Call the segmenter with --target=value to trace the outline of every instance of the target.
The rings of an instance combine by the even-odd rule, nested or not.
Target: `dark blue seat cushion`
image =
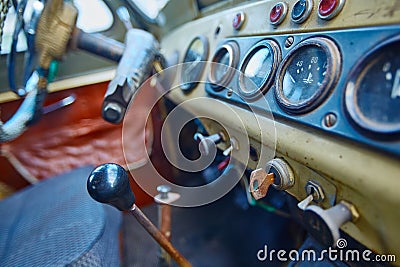
[[[119,265],[118,236],[118,231],[121,220],[120,212],[112,208],[96,202],[89,197],[86,188],[86,180],[93,167],[86,166],[47,180],[23,190],[0,202],[0,266],[64,266],[68,265],[81,266],[114,266]]]

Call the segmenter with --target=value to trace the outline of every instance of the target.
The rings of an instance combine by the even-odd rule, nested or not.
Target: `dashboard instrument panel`
[[[309,33],[253,37],[242,37],[223,40],[223,44],[235,41],[239,47],[238,59],[241,63],[240,74],[236,74],[217,90],[207,83],[206,91],[211,95],[241,106],[249,105],[254,110],[264,111],[268,108],[262,103],[266,100],[274,116],[291,120],[309,126],[400,156],[400,139],[395,137],[389,144],[385,140],[388,136],[382,138],[369,136],[368,132],[374,132],[398,134],[400,112],[398,108],[400,71],[398,71],[399,57],[397,51],[400,28],[395,26],[387,26],[335,31],[321,32],[317,34]],[[266,54],[267,49],[259,49],[259,44],[266,40],[274,45],[276,51],[282,51],[282,61],[269,59]],[[358,90],[363,84],[377,84],[369,91]],[[250,74],[249,62],[252,69],[263,68],[262,72]],[[326,116],[334,116],[334,122],[329,124],[325,123]],[[268,83],[268,79],[276,72],[275,83]],[[290,36],[294,41],[290,47],[285,47]],[[246,83],[242,82],[245,75],[249,76]],[[232,95],[226,93],[227,90],[234,91]],[[273,49],[268,48],[269,54],[273,54]],[[382,107],[376,103],[386,103]]]
[[[197,19],[175,29],[160,42],[168,55],[182,48],[181,63],[186,48],[194,37],[200,34],[209,38],[210,55],[202,77],[204,83],[199,84],[188,93],[178,90],[171,91],[168,96],[173,102],[180,104],[187,101],[191,112],[204,114],[225,124],[231,130],[237,131],[245,129],[249,137],[250,147],[238,142],[237,147],[254,155],[245,163],[250,170],[266,167],[268,163],[259,151],[271,148],[276,152],[275,157],[284,160],[293,167],[294,186],[283,190],[300,201],[308,197],[305,188],[310,180],[316,181],[324,187],[326,199],[316,204],[327,209],[342,200],[350,200],[360,211],[360,221],[347,223],[341,229],[363,244],[378,252],[397,252],[400,238],[398,230],[399,213],[394,211],[399,203],[398,193],[400,169],[400,133],[399,128],[400,108],[400,73],[399,69],[400,7],[395,0],[372,1],[316,0],[265,1],[251,1],[214,13],[210,11]],[[217,104],[201,105],[190,105],[189,101],[199,97],[216,100]],[[209,133],[214,134],[222,129],[214,124],[200,119]],[[229,151],[231,147],[228,140],[217,145],[220,150]],[[234,119],[237,114],[242,115],[240,124]],[[232,113],[224,112],[223,105],[228,106]],[[235,27],[240,16],[241,27]],[[193,37],[187,36],[189,30]]]

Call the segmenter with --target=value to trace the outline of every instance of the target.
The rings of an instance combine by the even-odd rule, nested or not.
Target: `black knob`
[[[97,167],[93,170],[88,178],[87,183],[87,188],[88,192],[93,199],[99,202],[111,205],[122,211],[130,211],[135,201],[135,197],[130,187],[128,175],[124,168],[117,164],[113,163],[107,163]]]

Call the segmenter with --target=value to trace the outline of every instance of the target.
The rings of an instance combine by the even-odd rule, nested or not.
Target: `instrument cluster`
[[[285,34],[266,36],[225,38],[211,55],[211,61],[206,88],[208,94],[236,105],[248,107],[261,112],[270,109],[276,118],[287,119],[309,126],[400,156],[400,53],[400,26],[383,26],[358,29],[312,33]],[[206,64],[199,64],[199,60],[204,60],[208,54],[208,41],[203,35],[194,39],[186,52],[184,62],[190,62],[189,68],[195,70],[190,75],[201,75]],[[201,49],[193,59],[188,59],[195,44]],[[259,100],[265,97],[270,107],[265,107],[264,101]],[[183,70],[181,79],[186,79],[187,73]],[[190,90],[194,90],[195,86],[190,86]],[[186,93],[188,88],[182,88]]]

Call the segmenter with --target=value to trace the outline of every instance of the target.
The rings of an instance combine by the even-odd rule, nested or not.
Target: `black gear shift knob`
[[[88,178],[87,183],[87,188],[88,192],[93,199],[99,202],[111,205],[122,211],[129,211],[132,207],[135,202],[135,197],[130,187],[128,175],[124,168],[117,164],[113,163],[107,163],[97,167],[93,170]]]

